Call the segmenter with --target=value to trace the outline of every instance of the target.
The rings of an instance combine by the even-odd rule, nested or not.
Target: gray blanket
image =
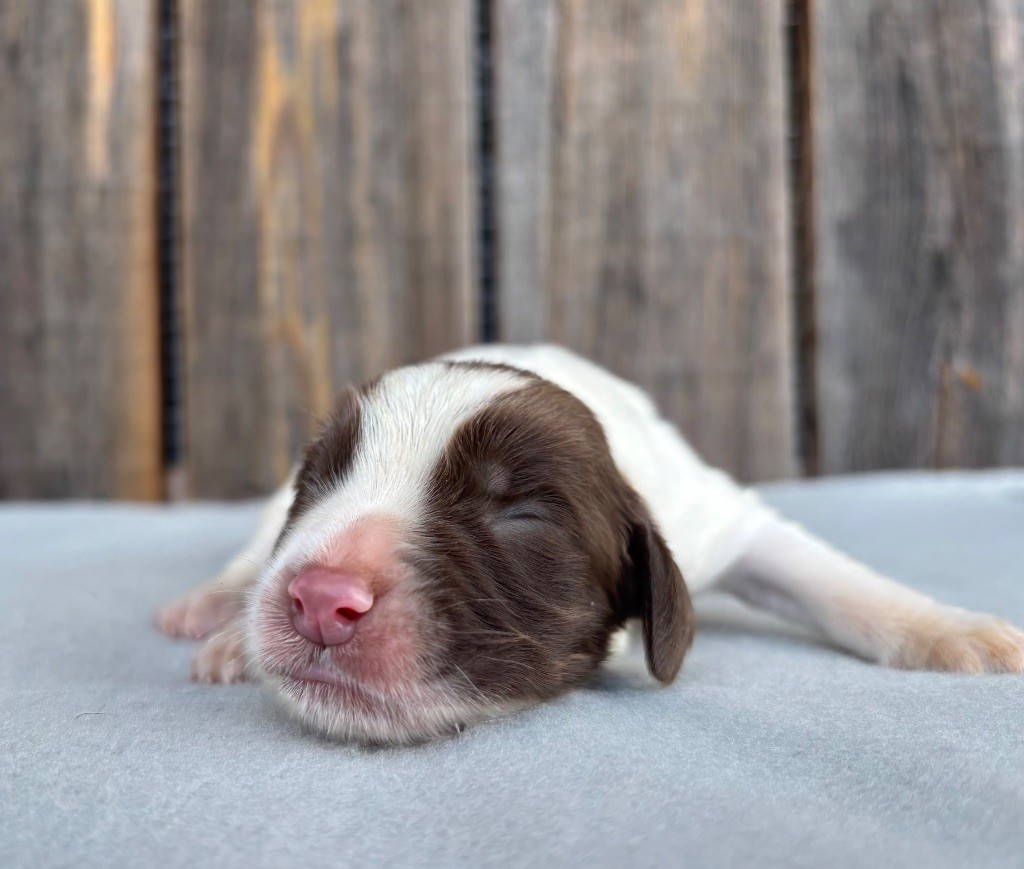
[[[3,866],[743,866],[1023,866],[1024,862],[1024,677],[968,677],[887,671],[790,635],[731,627],[723,611],[703,629],[676,685],[656,688],[635,661],[556,703],[482,726],[447,742],[417,748],[368,750],[333,744],[302,732],[253,686],[200,687],[187,682],[191,644],[165,639],[149,627],[153,607],[206,578],[245,539],[255,515],[255,506],[9,506],[0,508],[0,859]],[[996,612],[1024,624],[1024,473],[884,476],[768,487],[765,494],[783,511],[892,576],[956,604]]]

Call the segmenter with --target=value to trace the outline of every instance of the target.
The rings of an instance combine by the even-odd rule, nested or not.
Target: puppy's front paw
[[[998,617],[942,608],[939,613],[926,616],[915,621],[908,632],[908,637],[886,662],[891,666],[904,669],[927,670],[964,673],[1024,673],[1024,632]]]
[[[199,639],[234,619],[243,610],[244,598],[242,590],[226,584],[212,583],[199,588],[182,598],[165,605],[158,610],[155,620],[157,627],[168,636]]]
[[[192,659],[191,670],[192,681],[207,683],[229,683],[245,681],[247,668],[247,657],[245,652],[241,626],[237,625],[207,640],[197,651]]]

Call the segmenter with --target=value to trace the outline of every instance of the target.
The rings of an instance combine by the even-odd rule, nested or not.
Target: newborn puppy
[[[325,734],[367,742],[409,742],[436,737],[582,686],[608,655],[612,635],[630,619],[640,621],[649,672],[663,684],[674,680],[695,632],[690,593],[714,588],[812,629],[841,649],[888,666],[966,672],[1024,672],[1024,633],[997,619],[945,606],[876,574],[777,515],[754,494],[704,464],[638,389],[560,348],[489,345],[392,372],[360,389],[347,389],[290,483],[272,499],[254,540],[214,580],[158,613],[158,625],[171,635],[209,638],[193,660],[193,679],[221,683],[256,675],[303,721]]]

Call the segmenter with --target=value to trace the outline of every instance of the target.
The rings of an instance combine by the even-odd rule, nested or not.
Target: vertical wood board
[[[794,473],[790,243],[786,165],[787,110],[782,1],[749,3],[738,0],[611,0],[595,2],[497,0],[497,102],[500,335],[508,341],[550,340],[566,344],[644,386],[707,459],[753,481]]]
[[[158,498],[161,492],[159,344],[155,241],[156,5],[148,0],[9,0],[0,5],[0,497],[89,497]]]
[[[475,219],[471,17],[470,0],[423,3],[398,0],[250,0],[227,3],[183,0],[183,268],[186,357],[186,453],[190,492],[204,496],[242,496],[263,493],[279,483],[341,388],[395,367],[471,341],[476,331],[474,248]]]
[[[867,0],[855,3],[818,0],[814,24],[815,107],[819,338],[819,415],[822,469],[827,472],[910,467],[981,466],[1024,463],[1024,3],[1019,0],[914,0]]]

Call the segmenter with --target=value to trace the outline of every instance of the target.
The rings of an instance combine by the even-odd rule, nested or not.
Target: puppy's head
[[[397,370],[361,390],[348,389],[299,471],[292,511],[252,601],[249,643],[261,672],[288,706],[318,731],[368,742],[416,741],[444,734],[469,723],[552,697],[583,683],[606,656],[610,634],[631,616],[643,621],[648,664],[654,676],[665,683],[674,678],[692,638],[692,615],[686,585],[645,505],[614,466],[601,426],[582,402],[545,380],[513,369],[473,363],[434,363]]]

